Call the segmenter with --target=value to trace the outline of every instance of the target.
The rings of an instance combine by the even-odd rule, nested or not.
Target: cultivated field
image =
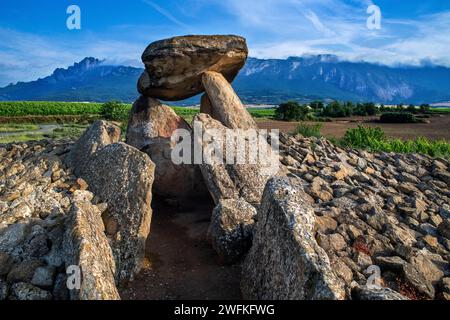
[[[407,140],[414,139],[418,137],[425,137],[431,140],[445,139],[450,141],[450,114],[435,115],[428,119],[429,123],[399,124],[393,124],[381,123],[375,122],[379,117],[357,117],[337,119],[331,122],[321,122],[322,127],[321,132],[326,137],[334,137],[339,138],[343,137],[347,130],[351,128],[356,128],[360,125],[372,127],[378,127],[382,128],[386,135],[391,138],[398,138]],[[278,129],[284,132],[291,132],[295,130],[299,123],[297,122],[288,122],[265,119],[256,120],[260,128],[265,129]],[[311,124],[315,122],[305,122]]]

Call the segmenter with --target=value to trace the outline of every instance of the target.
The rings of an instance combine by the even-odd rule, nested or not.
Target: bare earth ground
[[[326,137],[334,136],[333,137],[341,138],[349,128],[355,128],[359,125],[374,127],[381,127],[389,138],[413,139],[420,136],[428,138],[432,140],[443,139],[450,140],[450,115],[438,115],[426,120],[430,120],[430,123],[404,124],[386,124],[374,122],[378,117],[361,117],[343,118],[339,120],[331,122],[323,122],[321,132]],[[284,132],[293,132],[299,123],[294,122],[286,122],[271,120],[257,120],[258,124],[261,129],[279,129]],[[314,122],[306,122],[310,123]]]
[[[193,299],[206,300],[221,299],[219,300],[241,299],[240,286],[240,266],[225,266],[220,264],[215,252],[206,240],[206,235],[210,220],[211,214],[214,204],[206,202],[197,204],[195,208],[184,212],[176,209],[168,209],[167,204],[158,204],[154,206],[154,210],[150,235],[147,241],[146,256],[146,265],[134,282],[120,293],[123,300],[160,300],[164,299],[173,300],[189,300]]]

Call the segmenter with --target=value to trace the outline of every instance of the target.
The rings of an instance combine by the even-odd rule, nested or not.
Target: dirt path
[[[122,299],[154,300],[167,299],[173,300],[184,299],[188,300],[193,299],[205,300],[222,299],[242,299],[239,286],[240,280],[240,266],[224,266],[219,263],[216,254],[206,240],[206,234],[213,207],[213,203],[201,203],[196,205],[196,209],[184,211],[169,209],[161,204],[155,205],[150,235],[147,241],[146,256],[146,265],[133,283],[127,288],[121,292]]]

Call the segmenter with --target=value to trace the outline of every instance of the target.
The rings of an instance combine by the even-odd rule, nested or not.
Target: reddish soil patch
[[[374,122],[379,118],[375,117],[356,117],[339,119],[332,122],[323,122],[321,132],[326,137],[335,137],[339,138],[343,136],[348,128],[355,128],[359,125],[374,127],[381,127],[389,138],[413,139],[420,136],[428,138],[432,140],[443,139],[450,140],[450,115],[438,115],[428,119],[431,123],[403,124],[386,124]],[[257,122],[261,129],[278,129],[284,132],[291,132],[295,130],[298,124],[299,123],[294,122],[270,121],[265,120]]]
[[[150,235],[147,241],[146,256],[146,266],[132,283],[120,293],[123,300],[214,300],[241,299],[240,284],[240,269],[239,265],[225,266],[219,263],[217,255],[206,240],[206,235],[214,203],[204,202],[206,203],[196,203],[195,209],[185,210],[168,209],[167,205],[159,204],[155,205]]]

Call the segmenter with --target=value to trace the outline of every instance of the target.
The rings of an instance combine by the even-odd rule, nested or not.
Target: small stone
[[[11,299],[14,300],[51,300],[52,296],[50,292],[43,290],[32,285],[28,283],[20,282],[12,285],[11,290]]]
[[[371,257],[363,252],[357,251],[354,255],[354,260],[358,265],[359,266],[364,269],[373,264]]]
[[[450,294],[450,279],[448,276],[447,278],[443,278],[442,281],[441,286],[443,291]]]
[[[330,258],[331,263],[331,267],[334,272],[347,283],[351,283],[353,279],[353,273],[351,269],[341,260],[336,257],[332,259]]]
[[[340,251],[347,247],[347,244],[342,236],[342,235],[336,233],[327,235],[324,235],[319,233],[317,236],[317,240],[319,245],[326,251],[328,252],[332,250],[335,251]]]
[[[1,201],[0,199],[0,214],[6,212],[8,209],[8,205],[5,201]]]
[[[401,270],[402,268],[407,262],[405,261],[401,258],[397,256],[385,257],[380,257],[382,256],[375,258],[375,263],[381,268],[385,270]]]
[[[2,276],[6,276],[9,272],[11,269],[13,265],[13,261],[11,256],[8,254],[4,252],[0,251],[0,277]]]
[[[424,276],[415,268],[411,264],[407,263],[402,268],[403,274],[407,282],[421,293],[424,294],[431,299],[434,299],[435,294],[435,290],[432,284],[424,278]]]
[[[35,271],[35,272],[31,281],[31,284],[43,288],[51,288],[53,284],[54,275],[55,273],[55,269],[51,267],[38,267]]]
[[[429,246],[433,248],[436,248],[438,246],[438,242],[437,238],[430,235],[427,235],[421,239]]]
[[[356,300],[371,300],[375,301],[380,300],[409,300],[409,299],[397,292],[389,288],[380,287],[378,288],[370,288],[366,286],[358,286],[352,289],[352,298]]]
[[[76,181],[78,189],[83,191],[88,189],[89,186],[85,180],[81,178],[78,178]]]
[[[333,218],[326,216],[320,216],[316,218],[316,220],[315,229],[319,232],[323,234],[327,234],[331,233],[335,231],[337,227],[337,222]]]
[[[436,214],[432,214],[431,216],[430,214],[429,220],[432,225],[436,227],[438,227],[443,221],[443,220],[440,216]]]
[[[439,224],[438,229],[438,230],[440,234],[448,239],[450,239],[450,219],[444,219],[442,223]]]
[[[43,264],[38,260],[32,260],[30,261],[24,261],[20,263],[13,266],[7,277],[7,282],[9,283],[24,282],[30,282],[37,268]]]

